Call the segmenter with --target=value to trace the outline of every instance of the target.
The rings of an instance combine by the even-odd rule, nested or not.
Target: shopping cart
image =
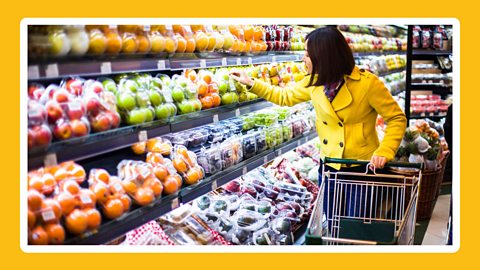
[[[376,245],[380,244],[391,245],[409,245],[413,244],[416,220],[416,212],[421,176],[422,164],[402,163],[390,162],[384,167],[401,167],[410,171],[409,175],[403,175],[391,173],[376,173],[375,168],[370,170],[371,164],[367,161],[325,158],[323,166],[322,182],[314,208],[307,228],[306,245]],[[365,173],[345,172],[333,172],[326,170],[325,163],[333,163],[366,165]]]

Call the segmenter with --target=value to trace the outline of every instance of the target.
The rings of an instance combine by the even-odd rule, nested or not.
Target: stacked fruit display
[[[406,29],[400,29],[402,28],[386,25],[339,25],[338,28],[339,30],[347,32],[365,34],[370,34],[375,36],[384,37],[389,37],[406,36]]]
[[[353,33],[343,32],[343,34],[353,52],[365,52],[388,51],[406,51],[406,38],[394,38],[378,37],[366,34],[359,34]]]
[[[186,185],[192,185],[198,183],[204,176],[204,172],[202,168],[198,164],[196,155],[192,152],[187,150],[187,148],[183,146],[176,146],[173,155],[172,161],[173,165],[176,170],[183,178]]]
[[[306,69],[303,63],[291,62],[287,62],[283,63],[278,63],[264,64],[248,68],[247,69],[247,73],[252,77],[268,83],[275,86],[292,86],[296,83],[304,79],[306,75]]]
[[[378,75],[378,74],[392,70],[403,68],[406,66],[406,55],[386,55],[381,56],[369,56],[362,58],[356,58],[356,64],[361,68],[367,69],[374,73]]]
[[[99,227],[102,219],[99,211],[95,208],[97,197],[93,192],[80,186],[84,181],[86,177],[85,170],[79,165],[72,162],[66,162],[57,166],[42,168],[28,173],[28,212],[29,244],[62,244],[66,236],[65,230],[72,235],[78,235],[83,233],[88,230],[93,230]]]
[[[202,106],[200,107],[204,110],[220,106],[221,102],[221,98],[219,92],[219,87],[218,83],[214,78],[214,76],[212,72],[205,70],[199,70],[198,75],[195,70],[185,70],[184,74],[191,82],[195,84],[197,94]]]

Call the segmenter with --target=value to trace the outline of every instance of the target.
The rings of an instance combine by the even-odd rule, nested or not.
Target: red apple
[[[111,124],[111,128],[117,128],[119,125],[121,120],[119,114],[115,112],[111,111],[107,112],[106,113],[107,117],[108,117]]]
[[[45,107],[45,109],[47,113],[48,118],[48,122],[52,124],[54,123],[62,117],[63,117],[63,113],[64,113],[61,107],[57,102],[53,101],[48,101]]]
[[[58,89],[59,91],[60,87],[58,85],[54,84],[50,84],[46,89],[45,91],[48,93],[48,96],[51,100],[53,97],[53,96]]]
[[[87,135],[89,131],[89,129],[86,123],[80,120],[77,119],[70,122],[70,123],[72,131],[74,137],[79,137]]]
[[[101,105],[101,104],[98,98],[93,97],[88,100],[86,105],[87,113],[92,116],[97,116],[100,111]]]
[[[83,91],[83,83],[81,80],[75,79],[71,79],[67,81],[66,85],[66,89],[73,95],[77,96],[81,96]]]
[[[28,148],[33,148],[31,147],[35,146],[35,134],[33,130],[29,128],[28,131]]]
[[[97,81],[96,81],[92,84],[91,88],[92,87],[93,92],[97,93],[98,94],[104,91],[103,87],[102,83],[101,83]]]
[[[30,100],[28,103],[28,119],[29,125],[38,125],[43,124],[43,123],[47,118],[47,113],[43,105],[35,101]]]
[[[77,101],[78,102],[70,102],[68,105],[67,110],[67,114],[70,120],[80,119],[80,118],[84,116],[84,110],[83,105],[82,103]]]
[[[64,140],[70,138],[72,135],[72,130],[71,126],[68,122],[64,121],[62,121],[56,125],[54,129],[54,133],[55,137],[61,140]]]
[[[45,125],[40,125],[42,126],[37,126],[32,129],[34,135],[35,145],[40,145],[38,146],[47,145],[50,143],[52,139],[52,135],[50,129]]]
[[[69,95],[68,91],[64,89],[62,89],[55,91],[55,93],[53,95],[53,99],[59,103],[65,103],[69,101]]]
[[[91,120],[91,126],[93,131],[96,132],[100,132],[105,131],[110,129],[111,125],[110,120],[106,113],[101,113],[103,114],[99,114]]]
[[[45,89],[42,85],[38,84],[33,84],[28,87],[28,93],[29,97],[35,100],[39,100],[43,93],[44,93]]]

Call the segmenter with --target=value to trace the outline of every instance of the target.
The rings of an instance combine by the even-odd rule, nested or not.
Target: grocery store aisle
[[[437,200],[432,216],[428,224],[428,227],[422,242],[422,245],[445,245],[447,237],[447,225],[449,216],[450,204],[450,199],[451,195],[440,195]]]

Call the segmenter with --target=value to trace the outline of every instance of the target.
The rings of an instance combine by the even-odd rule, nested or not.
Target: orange
[[[183,182],[182,177],[178,174],[174,174],[173,177],[177,182],[178,187],[180,188],[182,186]]]
[[[172,176],[168,176],[163,183],[163,188],[164,186],[163,193],[167,195],[169,194],[172,194],[178,191],[180,187],[178,184],[177,180],[176,178]]]
[[[238,43],[238,52],[245,52],[246,50],[246,42],[244,40],[240,40],[239,38]]]
[[[194,52],[196,47],[196,43],[194,38],[187,38],[186,40],[187,44],[186,42],[186,47],[185,52],[188,53],[192,53]]]
[[[187,185],[191,185],[195,184],[200,180],[198,172],[193,168],[187,172],[187,173],[185,177],[185,182]]]
[[[132,149],[135,154],[140,155],[145,153],[146,147],[146,143],[144,142],[138,142],[140,143],[136,143],[131,146]]]
[[[77,194],[79,192],[80,188],[80,187],[76,181],[72,180],[67,180],[64,182],[62,182],[61,186],[61,190],[68,192],[73,195]]]
[[[42,226],[38,226],[34,228],[29,236],[28,243],[34,245],[47,245],[48,243],[48,235],[47,233]]]
[[[254,27],[254,31],[253,36],[254,34],[254,40],[259,41],[264,39],[264,31],[263,27],[259,26],[255,26],[257,27]]]
[[[238,26],[234,25],[229,25],[229,29],[230,33],[237,37],[239,36],[240,30]]]
[[[88,218],[87,214],[83,211],[79,209],[75,209],[66,217],[65,222],[66,229],[71,233],[73,234],[77,234],[77,235],[82,233],[87,229],[88,225]]]
[[[96,194],[90,190],[88,189],[81,189],[77,195],[77,198],[78,204],[82,209],[91,208],[95,207],[96,201]]]
[[[144,145],[145,144],[148,151],[151,152],[151,148],[153,148],[157,143],[161,143],[161,140],[158,138],[151,138],[146,141],[146,144],[144,141]]]
[[[95,208],[85,209],[84,211],[87,216],[87,227],[90,231],[99,227],[101,223],[101,216],[99,211]]]
[[[59,224],[49,224],[45,226],[45,232],[47,233],[48,237],[49,244],[53,244],[56,245],[61,244],[64,242],[65,238],[65,231],[63,227]]]
[[[204,81],[200,81],[198,84],[197,92],[199,96],[203,96],[207,93],[208,87],[207,83]]]
[[[151,42],[151,53],[159,53],[164,51],[165,49],[165,39],[160,33],[156,32],[150,36]]]
[[[125,194],[121,195],[119,199],[121,200],[123,207],[124,212],[128,212],[130,208],[131,204],[131,200],[129,196]]]
[[[216,107],[220,105],[221,103],[221,97],[216,93],[212,93],[211,95],[213,102],[212,101],[213,107]]]
[[[57,195],[55,199],[59,203],[62,210],[63,215],[68,215],[74,209],[76,205],[76,201],[75,199],[70,193],[66,192],[61,192],[61,193]]]
[[[90,190],[94,193],[96,201],[100,202],[101,203],[106,202],[109,191],[108,193],[108,188],[106,184],[102,182],[97,182],[90,186]]]
[[[120,217],[123,213],[124,206],[123,205],[122,201],[119,199],[109,199],[103,206],[103,215],[109,219],[114,219]]]
[[[105,36],[107,40],[106,47],[107,45],[106,50],[105,52],[108,54],[118,54],[120,51],[122,47],[122,40],[121,38],[116,31],[109,31],[109,32],[105,34]]]
[[[158,179],[154,178],[150,178],[145,182],[143,186],[145,187],[149,187],[153,192],[155,197],[156,197],[160,196],[163,190],[163,187],[161,183]]]
[[[177,53],[183,53],[185,52],[187,43],[186,39],[179,34],[176,34],[175,36],[177,39],[177,49],[174,51]]]
[[[51,172],[49,172],[54,174],[56,170],[60,168],[64,168],[65,170],[69,171],[73,170],[74,167],[79,165],[72,161],[67,161],[63,162],[57,166],[53,167]]]
[[[161,164],[159,164],[154,167],[154,173],[157,179],[161,181],[162,181],[168,176],[168,172],[167,168],[163,165]]]
[[[81,184],[85,179],[86,177],[86,173],[83,167],[79,165],[75,165],[70,172],[70,175],[74,177],[77,182],[77,183]]]
[[[165,40],[165,51],[168,53],[174,53],[176,51],[177,47],[177,43],[176,39],[174,39],[170,37],[166,37]]]
[[[182,159],[178,158],[174,158],[173,161],[173,165],[175,169],[179,172],[183,172],[182,173],[187,171],[187,166],[185,162]]]
[[[160,153],[150,152],[147,155],[146,162],[153,165],[159,164],[163,164],[164,162],[163,157]]]
[[[150,40],[147,36],[143,35],[137,35],[137,40],[138,44],[137,53],[147,53],[149,52],[151,48],[151,44]]]
[[[249,25],[247,25],[246,27],[245,25],[244,33],[244,37],[246,41],[250,41],[253,40],[254,36],[254,30],[253,26]]]
[[[216,46],[216,37],[214,33],[212,32],[208,32],[207,34],[208,38],[208,42],[207,51],[213,51]]]
[[[53,175],[52,175],[48,173],[42,176],[43,186],[42,193],[45,195],[50,195],[54,190],[57,183]]]
[[[40,210],[40,215],[44,223],[57,223],[60,218],[62,214],[61,206],[60,205],[57,201],[53,199],[48,198],[44,200],[43,201],[42,206]]]
[[[213,105],[213,101],[212,97],[208,96],[201,98],[202,108],[202,109],[207,110],[205,109],[210,109]]]
[[[122,185],[126,192],[131,193],[129,194],[134,194],[136,192],[137,188],[136,184],[134,182],[130,181],[124,181],[123,180]],[[98,197],[97,198],[98,200]]]
[[[209,45],[209,39],[207,35],[205,33],[201,32],[196,32],[194,36],[195,41],[196,45],[196,50],[200,52],[204,52],[207,48]]]
[[[198,175],[200,180],[201,179],[204,177],[204,173],[201,167],[197,166],[196,166],[192,168]]]
[[[150,149],[149,151],[162,154],[163,155],[169,155],[171,154],[172,146],[170,143],[165,142],[163,143],[157,144]],[[158,163],[163,164],[164,164],[164,160],[163,159]]]
[[[213,81],[211,74],[212,73],[205,73],[202,75],[202,79],[208,84],[212,83],[212,79]]]
[[[30,229],[34,227],[36,223],[36,216],[34,212],[29,209],[28,212],[28,228]]]
[[[110,174],[104,169],[96,169],[94,179],[97,180],[104,182],[105,184],[109,184],[110,176]]]
[[[28,208],[34,211],[37,211],[42,205],[43,199],[43,195],[38,192],[37,190],[33,189],[32,189],[28,191],[28,196],[27,194],[28,200]]]
[[[43,190],[44,185],[41,177],[37,176],[34,176],[29,179],[29,189],[32,190],[32,189],[36,190],[40,192]]]
[[[205,31],[206,30],[204,25],[190,25],[191,27],[192,32],[203,31]]]
[[[147,205],[154,201],[154,193],[151,188],[145,187],[140,187],[142,188],[138,188],[135,194],[135,199],[136,203],[143,206],[143,205]]]
[[[246,41],[245,46],[245,52],[251,52],[252,50],[252,46],[253,48],[252,43],[252,41]]]
[[[182,25],[172,25],[172,30],[173,28],[174,33],[178,33],[182,35],[182,37],[185,33],[184,29]]]
[[[67,171],[63,168],[59,168],[54,174],[54,178],[57,183],[66,179],[69,175]]]

